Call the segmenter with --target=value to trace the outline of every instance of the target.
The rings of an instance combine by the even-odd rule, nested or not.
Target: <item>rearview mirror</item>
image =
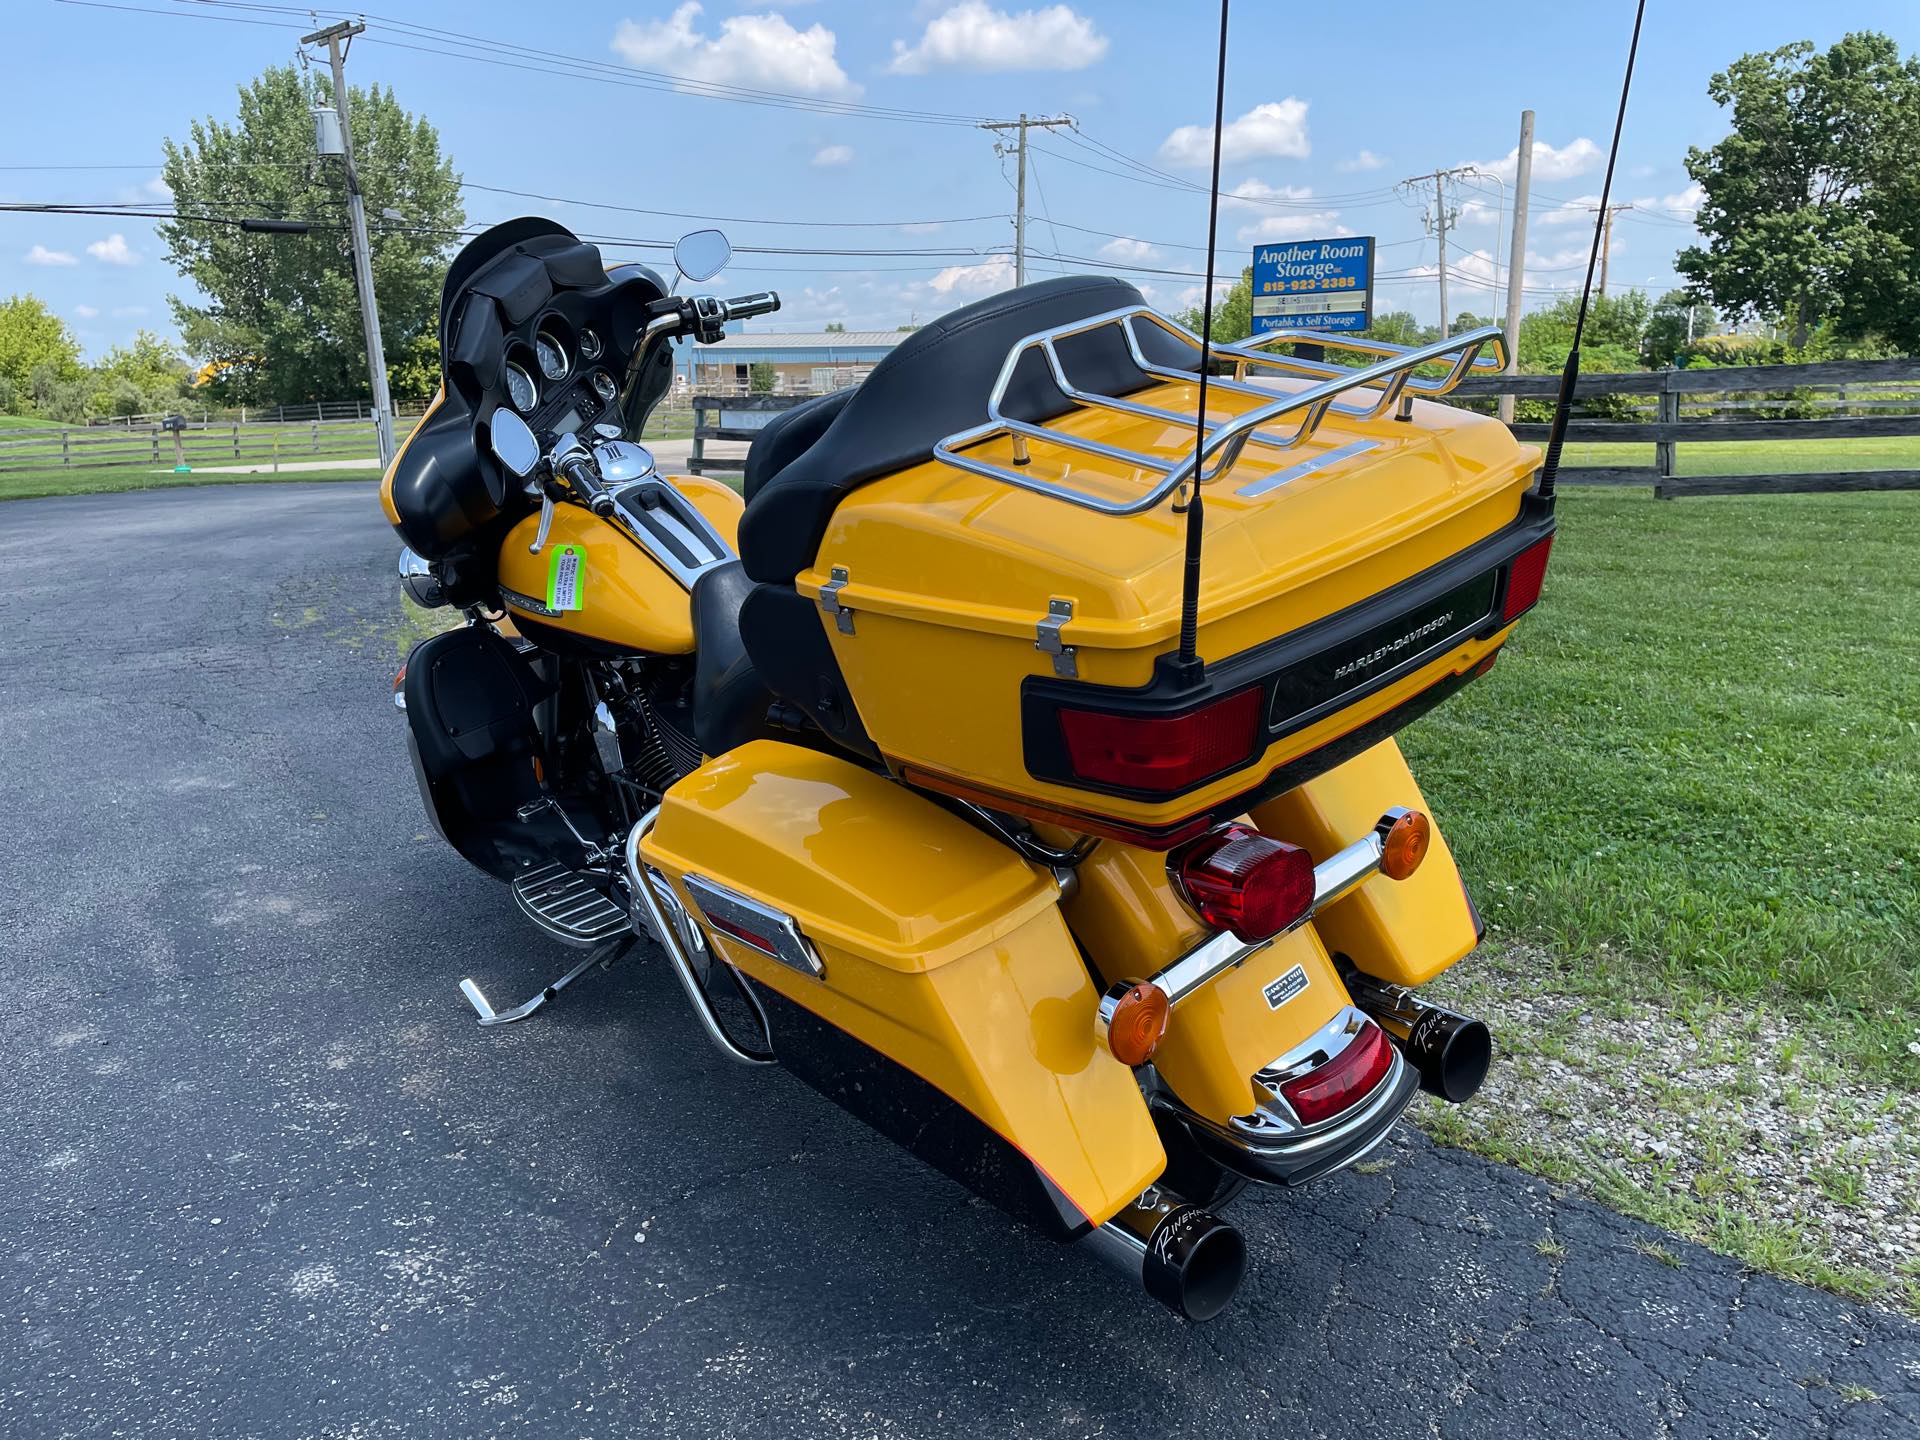
[[[533,472],[541,459],[539,443],[530,428],[518,414],[503,406],[494,411],[490,425],[490,443],[494,455],[515,477],[524,478]]]
[[[731,243],[723,232],[716,229],[692,231],[681,237],[674,247],[674,258],[677,269],[690,281],[703,282],[719,274],[730,261],[732,253]]]

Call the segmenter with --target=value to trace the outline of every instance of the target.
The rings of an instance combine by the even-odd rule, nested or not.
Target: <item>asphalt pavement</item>
[[[708,1047],[659,961],[645,955],[584,981],[528,1023],[483,1032],[455,988],[473,974],[498,1005],[529,992],[575,957],[520,921],[507,895],[430,835],[389,696],[398,612],[391,537],[366,482],[178,490],[0,504],[0,745],[0,1433],[8,1437],[911,1436],[1911,1436],[1920,1431],[1920,1325],[1767,1277],[1404,1129],[1375,1168],[1235,1205],[1253,1257],[1236,1305],[1211,1326],[1184,1326],[1086,1255],[1031,1236],[782,1074],[738,1070]]]

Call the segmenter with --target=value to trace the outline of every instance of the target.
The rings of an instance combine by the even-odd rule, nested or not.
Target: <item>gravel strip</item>
[[[1415,1112],[1426,1129],[1469,1148],[1548,1165],[1604,1199],[1619,1200],[1622,1184],[1644,1198],[1635,1208],[1767,1269],[1769,1252],[1793,1250],[1831,1267],[1857,1270],[1848,1288],[1868,1291],[1905,1310],[1920,1311],[1920,1097],[1900,1087],[1863,1083],[1820,1053],[1819,1036],[1789,1017],[1742,1005],[1676,1010],[1646,998],[1604,998],[1542,990],[1542,979],[1563,972],[1563,963],[1538,950],[1507,944],[1425,989],[1483,1018],[1496,1033],[1496,1063],[1482,1092],[1465,1107],[1423,1106]]]

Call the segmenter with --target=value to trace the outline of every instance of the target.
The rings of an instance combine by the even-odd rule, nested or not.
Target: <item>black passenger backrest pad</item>
[[[961,308],[915,332],[882,360],[816,441],[756,488],[739,529],[740,554],[750,576],[765,583],[787,583],[813,560],[836,507],[845,494],[870,480],[927,461],[942,438],[985,421],[987,400],[1010,349],[1031,334],[1144,302],[1137,288],[1111,277],[1069,276],[1011,290]],[[1089,373],[1070,369],[1070,377],[1087,388],[1122,394],[1149,382],[1131,361],[1117,332],[1064,342]],[[1007,412],[1019,418],[1045,419],[1069,409],[1037,353],[1023,361],[1006,396]],[[1178,363],[1164,338],[1148,340],[1144,323],[1139,328],[1149,357]]]

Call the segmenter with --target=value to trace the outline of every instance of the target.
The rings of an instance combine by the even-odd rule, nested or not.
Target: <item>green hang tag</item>
[[[563,544],[551,550],[546,599],[547,609],[556,612],[577,611],[583,607],[582,592],[586,566],[586,554],[583,545]]]

